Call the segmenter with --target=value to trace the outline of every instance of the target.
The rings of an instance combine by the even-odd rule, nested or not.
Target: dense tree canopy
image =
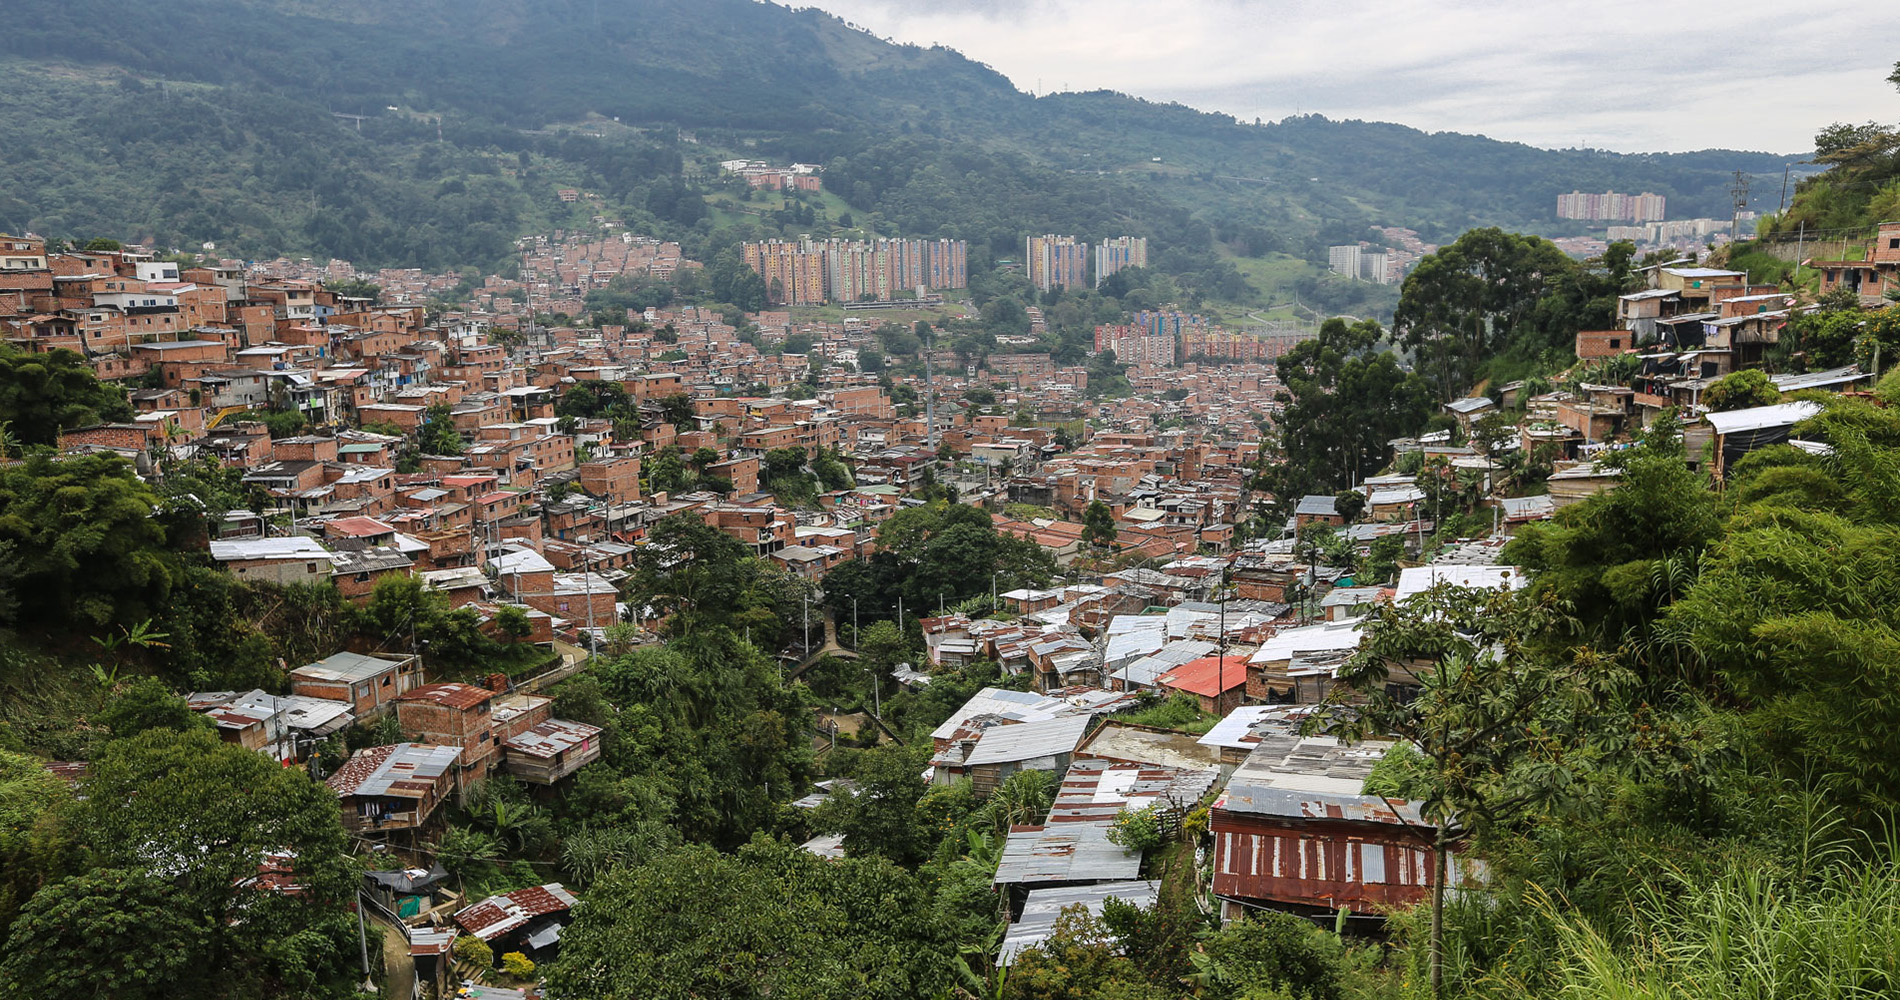
[[[1392,352],[1375,349],[1384,333],[1374,320],[1351,324],[1336,318],[1323,323],[1316,339],[1301,342],[1278,360],[1278,371],[1287,388],[1287,406],[1279,419],[1281,463],[1266,470],[1265,487],[1285,502],[1309,493],[1333,493],[1353,485],[1387,464],[1390,439],[1419,433],[1434,409],[1429,386],[1417,375],[1403,370]]]
[[[939,501],[900,512],[878,527],[879,550],[871,559],[847,562],[825,576],[825,603],[844,618],[849,616],[855,596],[863,618],[893,618],[901,595],[909,615],[917,615],[991,591],[1043,585],[1054,575],[1054,559],[1035,542],[998,532],[989,514],[981,508]]]
[[[567,932],[549,984],[553,996],[607,999],[719,997],[827,1000],[839,996],[902,1000],[935,994],[955,980],[956,944],[942,933],[918,878],[881,859],[824,860],[783,842],[758,841],[729,856],[703,848],[685,848],[638,867],[614,872],[594,888]]]
[[[1581,266],[1547,240],[1490,228],[1468,231],[1451,244],[1422,259],[1406,279],[1394,323],[1402,344],[1414,354],[1418,367],[1446,400],[1466,393],[1501,355],[1531,362],[1541,356],[1570,357],[1577,330],[1611,328],[1615,318],[1615,296],[1627,289],[1634,249],[1630,243],[1615,243],[1602,258]]]
[[[335,794],[303,771],[283,767],[266,755],[221,741],[204,727],[187,732],[155,728],[108,743],[91,765],[84,798],[71,810],[70,830],[82,844],[90,874],[75,874],[34,895],[11,932],[0,974],[1,992],[76,998],[102,995],[244,997],[328,997],[348,994],[357,971],[355,923],[348,910],[358,875],[338,819]]]
[[[103,421],[127,420],[133,415],[123,388],[98,381],[92,368],[79,353],[63,349],[41,354],[26,354],[6,345],[0,345],[0,426],[5,426],[20,445],[55,444],[60,430]]]
[[[140,621],[156,613],[172,585],[171,571],[162,552],[165,533],[153,514],[160,500],[125,461],[105,454],[58,458],[38,453],[22,463],[0,466],[0,541],[12,542],[18,577],[16,592],[23,621],[44,625],[67,622],[88,630]]]

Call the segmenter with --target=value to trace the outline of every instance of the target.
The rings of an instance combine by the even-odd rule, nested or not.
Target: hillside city
[[[1300,252],[1251,252],[1214,210],[1058,225],[1038,214],[1001,236],[953,213],[926,227],[871,185],[865,153],[810,163],[766,142],[672,129],[677,155],[639,199],[530,155],[498,156],[560,224],[510,231],[499,254],[436,266],[160,240],[147,229],[0,231],[0,940],[0,996],[597,999],[644,997],[1329,1000],[1520,996],[1859,997],[1900,993],[1900,879],[1889,826],[1900,803],[1900,613],[1900,130],[1834,125],[1774,212],[1751,210],[1741,169],[1730,217],[1672,215],[1670,196],[1580,172],[1536,197],[1554,207],[1552,235],[1388,216],[1314,228]],[[340,132],[375,116],[333,111]]]

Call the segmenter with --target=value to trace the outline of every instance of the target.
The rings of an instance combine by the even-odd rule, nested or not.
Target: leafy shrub
[[[1160,818],[1154,804],[1137,810],[1123,809],[1116,817],[1107,835],[1110,841],[1130,850],[1146,851],[1159,846],[1163,841]]]
[[[459,959],[485,968],[492,967],[494,960],[492,948],[480,938],[469,935],[465,935],[457,938],[453,947],[453,953]]]
[[[518,980],[528,980],[534,976],[536,964],[521,952],[511,952],[503,955],[502,960],[502,967],[506,974]]]

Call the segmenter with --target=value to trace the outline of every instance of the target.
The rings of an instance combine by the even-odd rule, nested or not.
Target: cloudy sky
[[[1888,0],[1823,5],[1807,0],[1244,0],[792,0],[823,9],[895,41],[947,45],[1004,73],[1025,91],[1110,89],[1268,121],[1299,113],[1398,122],[1430,130],[1456,130],[1551,147],[1588,146],[1628,152],[1720,147],[1792,152],[1810,149],[1813,132],[1832,121],[1900,121],[1900,93],[1884,81],[1900,57],[1900,5]]]

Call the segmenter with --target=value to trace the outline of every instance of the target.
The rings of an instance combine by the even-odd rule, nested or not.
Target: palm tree
[[[466,897],[465,875],[493,863],[500,855],[499,846],[493,837],[475,830],[450,826],[436,842],[435,852],[438,859],[448,871],[456,876],[459,893]]]

